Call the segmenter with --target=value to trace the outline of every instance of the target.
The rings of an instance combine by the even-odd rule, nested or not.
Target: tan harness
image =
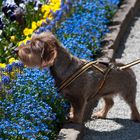
[[[97,65],[97,61],[92,61],[85,63],[86,64],[79,69],[73,74],[70,77],[63,81],[62,82],[58,90],[58,92],[59,92],[64,89],[68,86],[79,77],[90,68],[93,67],[95,68],[103,74],[103,78],[101,78],[101,80],[99,82],[98,87],[95,93],[96,94],[91,95],[88,99],[88,101],[91,100],[96,97],[103,87],[107,78],[108,75],[111,70],[116,68],[118,70],[123,70],[133,66],[134,65],[138,64],[139,62],[140,64],[140,59],[137,60],[123,66],[119,67],[115,67],[115,65],[109,65],[107,69],[105,70],[101,68],[98,66]]]

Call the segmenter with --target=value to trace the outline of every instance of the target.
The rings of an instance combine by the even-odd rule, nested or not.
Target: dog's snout
[[[19,48],[15,48],[14,51],[17,55],[19,51]]]

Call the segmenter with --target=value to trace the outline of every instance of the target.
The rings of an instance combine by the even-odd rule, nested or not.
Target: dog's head
[[[18,51],[17,53],[21,61],[28,67],[41,67],[52,66],[54,62],[57,55],[57,48],[59,45],[59,43],[55,36],[50,32],[44,32],[40,34],[33,34],[31,38],[31,40],[28,44],[19,46]]]

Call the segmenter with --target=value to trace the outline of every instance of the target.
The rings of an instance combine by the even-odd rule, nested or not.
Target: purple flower
[[[15,14],[11,14],[10,16],[10,20],[13,21],[17,20],[16,19],[16,18]]]
[[[12,66],[11,64],[8,64],[5,69],[6,72],[12,72],[13,67]]]
[[[24,64],[20,61],[16,62],[13,62],[12,64],[14,67],[22,69],[24,66]]]
[[[6,17],[10,16],[18,6],[16,4],[14,1],[9,1],[7,0],[3,2],[2,5],[2,10]]]
[[[10,81],[10,77],[5,75],[3,76],[2,77],[2,83],[4,84],[8,84]]]
[[[50,26],[55,26],[55,21],[51,21],[50,24]]]
[[[0,91],[2,91],[2,82],[0,82]]]
[[[20,61],[18,62],[17,63],[17,64],[20,69],[24,68],[24,64]]]

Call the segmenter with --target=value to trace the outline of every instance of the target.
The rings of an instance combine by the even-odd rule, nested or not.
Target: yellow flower
[[[33,32],[33,30],[31,29],[29,29],[29,34],[32,34]]]
[[[25,28],[23,31],[24,35],[27,36],[32,34],[33,33],[33,29]]]
[[[43,23],[48,23],[46,22],[46,18],[47,18],[51,20],[53,19],[53,17],[50,11],[51,9],[54,13],[55,12],[60,9],[61,4],[61,0],[49,0],[49,4],[46,4],[42,5],[41,10],[41,11],[43,14],[43,16],[41,20],[37,21],[38,22],[33,21],[31,25],[31,29],[27,28],[26,27],[23,31],[23,33],[26,37],[27,38],[23,40],[19,42],[18,41],[18,46],[20,46],[22,44],[26,44],[27,41],[31,39],[27,36],[30,36],[36,28],[40,27],[42,24]]]
[[[51,20],[53,19],[53,17],[51,13],[47,18]]]
[[[29,34],[29,30],[30,29],[26,28],[23,30],[23,34],[26,36]]]
[[[43,24],[41,23],[46,23],[46,19],[42,19],[36,23],[38,24],[36,25],[40,26]]]
[[[10,72],[10,77],[13,78],[15,77],[16,73],[14,72]]]
[[[10,41],[14,42],[16,38],[15,36],[11,36],[10,39]]]
[[[40,20],[41,21],[37,21],[37,25],[39,28],[42,24],[42,21]]]
[[[51,10],[54,12],[60,9],[61,3],[59,2],[55,2],[55,0],[52,4],[51,2]]]
[[[19,42],[18,41],[18,46],[23,45],[21,44],[26,44],[28,40],[29,42],[31,39],[32,38],[27,36],[25,39]]]
[[[18,46],[22,46],[20,45],[23,44],[23,41],[19,41],[21,42],[18,42]]]
[[[4,63],[0,63],[0,68],[5,68],[6,66],[6,64]]]
[[[54,12],[55,12],[60,9],[60,7],[56,5],[50,9]]]
[[[42,4],[41,11],[43,13],[46,11],[50,11],[50,6],[45,4],[43,6]]]
[[[51,2],[50,5],[50,7],[52,7],[56,4]]]
[[[37,27],[37,24],[34,20],[32,23],[32,28],[34,31]]]
[[[60,3],[62,1],[60,0],[51,0],[52,3]]]
[[[46,11],[43,16],[43,18],[47,18],[50,13],[50,11]]]
[[[29,41],[31,40],[31,38],[27,36],[23,41],[24,44],[28,43],[26,42]]]
[[[10,65],[11,64],[16,61],[16,59],[12,57],[12,59],[11,57],[8,61]]]

